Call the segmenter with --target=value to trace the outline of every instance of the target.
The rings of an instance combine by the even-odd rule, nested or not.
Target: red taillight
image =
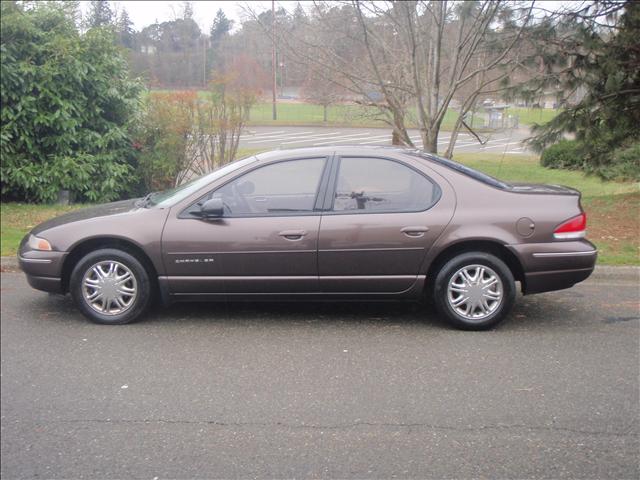
[[[583,211],[583,213],[564,222],[557,227],[554,232],[554,238],[559,239],[569,239],[584,238],[586,233],[586,215]]]

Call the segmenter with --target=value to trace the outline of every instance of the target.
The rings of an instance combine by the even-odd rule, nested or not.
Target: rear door
[[[328,192],[320,228],[319,247],[319,277],[321,290],[325,292],[342,293],[398,293],[410,289],[415,282],[426,252],[448,223],[453,213],[453,201],[440,201],[444,191],[434,180],[410,165],[394,159],[345,156],[337,159],[330,183],[333,187]]]

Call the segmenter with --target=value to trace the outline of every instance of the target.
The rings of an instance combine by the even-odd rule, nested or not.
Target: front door
[[[444,192],[437,183],[415,169],[399,161],[379,158],[343,157],[339,159],[333,198],[322,218],[319,241],[319,271],[321,291],[336,293],[399,293],[410,289],[416,281],[420,267],[427,251],[448,223],[453,213],[452,201],[440,201]]]
[[[315,206],[326,161],[325,157],[282,161],[262,166],[240,176],[213,191],[198,202],[214,197],[222,198],[225,209],[224,217],[217,219],[194,218],[183,212],[178,216],[171,215],[163,234],[163,253],[171,294],[226,294],[253,293],[266,294],[286,292],[297,293],[318,292],[317,243],[321,212]]]

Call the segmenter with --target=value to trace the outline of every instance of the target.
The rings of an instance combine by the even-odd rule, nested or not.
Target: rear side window
[[[440,190],[437,185],[421,174],[409,167],[395,161],[376,158],[363,158],[347,157],[341,159],[337,179],[333,211],[358,213],[411,212],[423,211],[434,205],[440,197]]]

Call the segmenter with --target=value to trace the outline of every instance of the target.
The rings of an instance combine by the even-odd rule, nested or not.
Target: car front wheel
[[[151,286],[149,276],[145,268],[137,258],[130,254],[121,250],[105,248],[91,252],[81,259],[74,268],[70,280],[70,292],[76,304],[82,313],[93,322],[104,324],[124,324],[132,322],[139,318],[149,306],[151,295]]]
[[[449,323],[458,328],[470,330],[484,330],[494,326],[504,319],[511,309],[515,300],[515,281],[512,273],[507,265],[500,259],[492,254],[480,252],[469,252],[458,255],[446,262],[437,274],[433,291],[435,305],[438,311]]]

